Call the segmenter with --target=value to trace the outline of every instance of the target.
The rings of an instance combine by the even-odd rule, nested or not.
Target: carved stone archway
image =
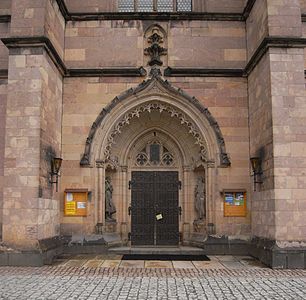
[[[199,145],[199,149],[202,161],[216,161],[217,165],[223,167],[230,166],[230,161],[226,151],[224,139],[222,133],[218,124],[209,111],[194,97],[190,96],[182,90],[174,88],[169,82],[162,79],[157,72],[153,74],[151,78],[143,82],[135,88],[130,89],[115,98],[107,107],[103,108],[101,112],[91,127],[89,134],[86,141],[85,150],[80,163],[82,167],[93,166],[96,160],[107,162],[111,157],[111,150],[115,137],[120,134],[123,127],[129,124],[130,120],[138,116],[145,111],[149,112],[152,110],[167,111],[172,117],[180,118],[181,124],[188,128],[190,133],[194,138],[194,142]]]

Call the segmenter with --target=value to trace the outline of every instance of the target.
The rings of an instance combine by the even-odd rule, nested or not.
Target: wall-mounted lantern
[[[62,161],[63,159],[61,158],[53,157],[51,161],[51,165],[50,182],[52,184],[56,183],[56,192],[58,192],[58,177],[60,176],[59,173],[61,167]]]
[[[261,158],[257,157],[253,157],[251,158],[250,159],[251,163],[253,172],[254,184],[254,191],[256,191],[256,184],[262,184],[262,173],[263,175],[262,168],[262,162]]]

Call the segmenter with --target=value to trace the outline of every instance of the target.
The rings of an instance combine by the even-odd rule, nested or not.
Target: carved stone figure
[[[203,220],[205,216],[205,183],[204,178],[203,176],[199,176],[197,180],[197,184],[195,188],[195,209],[197,216],[197,220]]]
[[[113,219],[112,215],[116,213],[116,208],[112,198],[113,191],[113,187],[111,182],[111,178],[108,176],[105,181],[105,215],[106,221],[115,221],[115,219]]]

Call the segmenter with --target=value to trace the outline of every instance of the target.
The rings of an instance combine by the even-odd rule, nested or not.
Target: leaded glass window
[[[118,8],[119,12],[134,12],[135,8],[134,7],[134,0],[119,0],[118,3]]]
[[[192,12],[192,0],[118,0],[118,12],[156,12],[174,12],[175,10],[179,12]]]
[[[152,12],[153,10],[153,0],[138,0],[138,11],[141,12]]]
[[[160,12],[173,12],[174,8],[173,10],[173,0],[159,0],[157,3],[157,11]]]
[[[192,5],[191,0],[177,0],[177,11],[182,12],[191,11],[192,9]]]

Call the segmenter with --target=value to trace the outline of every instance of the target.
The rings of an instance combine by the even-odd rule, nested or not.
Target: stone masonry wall
[[[276,240],[281,241],[306,241],[306,179],[305,175],[306,161],[306,151],[305,128],[306,116],[305,101],[306,97],[304,73],[304,53],[303,49],[272,49],[270,51],[271,81],[272,111],[273,119],[273,135],[274,171],[275,193],[275,204]]]
[[[306,0],[300,0],[300,5],[301,11],[304,15],[306,12]]]
[[[49,182],[51,167],[50,161],[53,156],[61,156],[61,127],[62,105],[62,77],[43,47],[10,48],[8,84],[8,93],[6,113],[7,120],[6,125],[4,180],[3,199],[3,241],[11,246],[26,249],[35,249],[38,240],[53,237],[59,234],[59,218],[58,195],[54,193],[54,189]],[[12,18],[11,35],[26,36],[41,36],[48,33],[47,29],[51,29],[51,22],[60,23],[52,26],[54,30],[50,37],[60,53],[63,46],[64,26],[62,19],[57,19],[59,14],[58,8],[54,1],[13,1],[12,8]]]
[[[291,246],[288,242],[305,240],[305,191],[304,170],[305,166],[304,151],[305,146],[304,133],[305,116],[303,109],[305,100],[304,55],[304,49],[287,49],[269,48],[268,52],[249,76],[249,100],[251,156],[260,156],[263,160],[263,182],[253,196],[252,219],[252,231],[254,235],[277,240],[279,247]],[[267,28],[270,36],[298,37],[302,35],[299,1],[281,1],[267,0],[268,19]],[[247,31],[249,36],[253,29],[248,23]]]
[[[250,75],[248,79],[249,109],[250,144],[250,157],[256,156],[262,158],[263,179],[263,184],[256,186],[257,191],[252,194],[252,232],[254,236],[265,237],[273,239],[275,234],[274,197],[273,188],[274,190],[273,169],[274,165],[273,158],[273,141],[270,85],[271,85],[270,74],[269,58],[266,54]]]
[[[48,0],[22,0],[24,1],[16,0],[12,0],[12,5],[11,28],[11,36],[43,36],[45,32],[44,28],[45,18],[45,10],[46,4]]]
[[[10,15],[11,11],[11,0],[2,0],[0,3],[0,15]]]
[[[60,12],[57,4],[55,0],[26,0],[22,1],[18,0],[12,0],[12,10],[13,12],[11,22],[11,36],[39,36],[37,37],[45,36],[49,37],[60,56],[63,57],[64,39],[64,33],[65,23],[63,17]]]
[[[225,139],[226,145],[232,164],[230,168],[217,169],[214,190],[215,199],[213,199],[216,213],[216,227],[218,234],[237,235],[250,235],[250,219],[251,199],[248,200],[248,217],[224,217],[223,202],[220,191],[231,188],[246,189],[250,193],[249,163],[247,95],[247,84],[245,79],[223,78],[170,78],[169,79],[175,86],[183,89],[191,95],[196,97],[208,108],[218,122]],[[97,195],[95,190],[95,168],[81,168],[79,164],[81,156],[84,150],[85,143],[90,127],[103,107],[119,94],[131,87],[136,87],[142,79],[132,78],[66,78],[64,87],[63,136],[63,166],[61,182],[62,193],[66,188],[87,188],[93,192],[87,218],[79,217],[63,217],[63,207],[61,207],[61,230],[62,234],[92,233],[94,229],[94,199]]]
[[[281,36],[300,37],[302,33],[301,29],[301,13],[300,4],[299,0],[281,0],[283,1],[275,0],[268,0],[268,20],[269,36]]]
[[[174,67],[208,67],[221,68],[243,68],[246,63],[246,51],[245,28],[244,23],[238,22],[176,21],[159,22],[166,32],[168,41],[165,46],[168,50],[168,62],[165,64]],[[111,67],[144,66],[144,42],[143,36],[146,29],[155,22],[148,21],[89,21],[87,22],[68,22],[66,32],[65,47],[66,45],[65,55],[66,65],[73,68],[86,67]],[[113,50],[120,49],[120,52]]]
[[[178,67],[196,67],[200,66],[204,68],[243,68],[246,63],[246,48],[245,25],[241,22],[217,22],[195,21],[190,22],[186,21],[184,22],[170,22],[168,26],[169,28],[169,52],[168,56],[169,66]]]
[[[3,221],[3,240],[14,247],[31,248],[35,247],[38,239],[52,237],[58,233],[57,216],[58,210],[56,197],[44,194],[42,178],[47,176],[45,166],[41,160],[43,147],[47,142],[51,142],[55,152],[59,152],[60,139],[61,103],[59,78],[52,70],[51,63],[45,51],[40,47],[32,52],[27,49],[20,49],[11,54],[9,60],[10,69],[9,76],[7,108],[6,137],[5,151]],[[50,124],[53,128],[46,128]]]
[[[267,5],[266,0],[259,0],[261,1],[256,1],[250,14],[246,22],[247,34],[246,38],[247,42],[247,51],[248,59],[250,59],[262,41],[268,34],[268,28],[267,26],[268,22]]]
[[[4,168],[4,158],[5,142],[4,144],[5,136],[5,122],[7,95],[7,80],[0,80],[0,240],[2,236],[2,219],[3,214],[2,212],[3,202],[3,198]]]
[[[61,58],[63,59],[64,55],[65,33],[64,35],[65,29],[65,21],[60,11],[56,1],[54,0],[48,0],[46,4],[46,11],[44,29],[45,27],[45,35],[52,41],[53,45],[56,49]]]
[[[0,41],[0,69],[8,69],[8,50],[4,44]],[[9,30],[9,23],[0,23],[0,38],[3,38],[8,36]]]
[[[39,198],[38,239],[55,236],[59,234],[59,208],[58,195],[55,189],[55,185],[51,186],[49,182],[51,167],[50,161],[52,156],[61,157],[62,104],[62,94],[63,90],[62,83],[62,76],[48,57],[41,57],[44,61],[44,71],[42,75],[42,96],[41,109],[40,132],[40,157]]]

